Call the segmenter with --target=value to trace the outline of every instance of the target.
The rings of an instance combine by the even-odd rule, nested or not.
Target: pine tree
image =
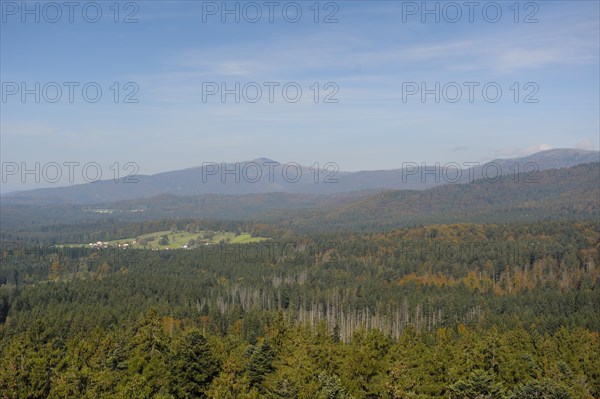
[[[510,399],[572,399],[572,397],[566,389],[553,381],[548,379],[542,380],[532,380],[517,387],[514,391]]]
[[[252,386],[258,386],[263,382],[265,375],[274,371],[273,361],[275,357],[275,355],[268,341],[264,340],[259,346],[249,348],[247,353],[250,357],[247,369],[248,375]]]
[[[172,393],[178,398],[206,398],[205,393],[208,387],[219,371],[219,366],[218,362],[213,355],[209,346],[203,335],[197,329],[192,329],[175,342],[168,363],[170,371],[171,387]]]
[[[482,370],[474,370],[465,381],[460,380],[449,386],[450,396],[451,399],[500,399],[505,397],[502,384],[494,382],[493,376]]]
[[[167,382],[166,375],[167,371],[165,361],[168,348],[167,338],[163,330],[156,309],[152,309],[140,321],[134,335],[131,339],[130,344],[128,363],[129,379],[122,381],[118,390],[119,397],[148,397],[163,394],[166,389]]]
[[[319,399],[343,399],[347,398],[346,390],[341,381],[339,377],[335,376],[331,376],[324,373],[319,374],[319,382],[321,383],[321,387],[319,395]]]

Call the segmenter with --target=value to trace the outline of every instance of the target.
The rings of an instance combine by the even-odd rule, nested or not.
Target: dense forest
[[[262,224],[242,226],[245,231],[257,231],[273,239],[262,243],[213,245],[190,250],[87,249],[24,244],[3,248],[0,272],[0,397],[7,398],[389,398],[587,398],[600,397],[600,256],[600,228],[595,221],[494,224],[454,224],[407,228],[381,232],[298,235]],[[125,226],[105,234],[124,236],[173,225],[173,220]],[[182,221],[177,229],[237,228],[223,223]]]

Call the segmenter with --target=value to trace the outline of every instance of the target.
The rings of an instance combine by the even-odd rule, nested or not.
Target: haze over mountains
[[[500,175],[507,176],[525,173],[532,179],[542,170],[570,167],[581,164],[600,161],[600,152],[571,149],[554,149],[519,158],[494,160],[484,164],[453,163],[428,165],[418,162],[402,162],[399,169],[350,172],[337,171],[334,164],[321,164],[319,170],[305,166],[281,163],[265,158],[231,164],[206,164],[202,166],[152,175],[139,175],[128,181],[105,180],[92,183],[53,188],[45,188],[12,193],[2,196],[2,204],[42,204],[49,205],[72,204],[101,204],[159,196],[236,195],[275,193],[307,194],[311,195],[353,193],[343,198],[356,198],[369,193],[384,190],[422,190],[449,183],[468,183],[478,179],[493,180]],[[295,201],[311,200],[296,197]]]
[[[102,207],[110,207],[121,216],[137,217],[144,213],[155,218],[174,218],[185,217],[206,219],[253,220],[281,223],[295,229],[317,230],[321,229],[332,230],[343,227],[365,228],[370,225],[389,226],[436,223],[479,222],[498,222],[510,220],[579,219],[598,217],[598,200],[600,196],[600,162],[579,165],[569,168],[550,169],[538,172],[533,180],[528,180],[528,173],[503,177],[498,180],[479,179],[469,184],[448,184],[423,190],[404,190],[364,191],[326,195],[282,193],[231,195],[172,196],[168,195],[103,204]]]
[[[546,220],[598,220],[600,213],[598,202],[600,198],[600,164],[597,153],[572,150],[557,150],[515,160],[497,160],[495,164],[510,172],[501,177],[490,176],[459,184],[449,184],[441,178],[437,183],[432,175],[426,181],[412,180],[411,185],[419,189],[374,189],[371,184],[382,184],[386,182],[381,176],[392,176],[402,181],[402,171],[361,172],[340,174],[340,183],[330,185],[336,187],[346,185],[346,192],[320,193],[284,192],[184,195],[164,194],[130,199],[83,204],[56,202],[69,192],[80,193],[80,200],[86,198],[88,187],[103,187],[99,183],[52,190],[39,190],[3,197],[0,213],[2,221],[0,230],[25,233],[54,225],[82,225],[84,229],[104,228],[108,225],[151,220],[175,220],[184,218],[232,221],[255,221],[276,224],[287,229],[298,231],[336,231],[340,229],[366,230],[426,224],[465,223],[498,223]],[[536,162],[538,169],[522,170],[517,174],[508,167],[518,164],[521,168],[528,162]],[[365,184],[343,182],[342,177],[350,176],[352,182],[360,182],[366,174],[371,174],[377,183],[364,179]],[[124,184],[106,183],[106,187],[124,187]],[[156,185],[139,183],[140,186],[155,189]],[[100,190],[98,199],[110,194]],[[170,172],[174,180],[181,172]],[[69,237],[68,241],[77,240],[77,235]],[[353,186],[363,190],[350,191]],[[290,183],[288,189],[297,187]],[[149,179],[155,183],[155,175]],[[168,181],[163,176],[160,181]]]

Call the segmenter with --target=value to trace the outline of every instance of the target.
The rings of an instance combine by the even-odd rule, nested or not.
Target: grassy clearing
[[[240,244],[260,242],[269,239],[264,237],[254,237],[248,233],[238,233],[223,231],[203,231],[192,233],[185,231],[168,231],[160,231],[123,239],[106,241],[106,246],[117,246],[127,244],[127,246],[134,248],[159,249],[176,249],[191,245],[195,246],[223,243]],[[87,246],[90,244],[61,244],[56,247],[76,247]]]

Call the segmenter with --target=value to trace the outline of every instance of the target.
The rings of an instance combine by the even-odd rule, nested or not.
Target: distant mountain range
[[[174,219],[184,217],[206,219],[249,220],[272,222],[297,230],[322,231],[352,228],[357,229],[366,229],[407,225],[470,222],[495,223],[552,219],[597,219],[600,215],[600,162],[579,165],[569,168],[550,169],[538,172],[534,175],[527,173],[505,176],[498,179],[480,179],[468,184],[448,184],[423,190],[401,190],[363,191],[325,195],[282,193],[231,195],[172,196],[164,195],[151,198],[123,201],[104,205],[120,215],[134,217],[131,211],[136,210],[146,214],[143,218],[160,219]]]
[[[306,232],[353,230],[377,230],[416,225],[473,222],[478,223],[499,223],[546,220],[600,220],[600,162],[591,162],[567,168],[560,168],[506,175],[499,178],[479,179],[467,184],[447,184],[423,190],[365,190],[324,195],[296,193],[258,193],[237,195],[223,194],[207,194],[192,196],[179,196],[163,194],[152,197],[85,205],[77,204],[4,204],[0,210],[1,219],[0,232],[14,236],[36,231],[57,231],[56,227],[47,228],[44,226],[75,225],[91,229],[132,222],[154,220],[199,219],[210,220],[253,221],[273,224],[285,229]]]
[[[600,161],[600,152],[571,149],[555,149],[541,152],[525,157],[510,159],[497,159],[484,164],[471,166],[455,163],[427,165],[407,161],[401,169],[350,172],[336,171],[334,165],[323,165],[317,170],[294,164],[283,164],[264,158],[229,164],[206,164],[202,166],[152,175],[140,175],[135,177],[137,183],[108,180],[56,188],[46,188],[12,193],[2,196],[3,205],[25,204],[36,205],[85,204],[99,204],[153,197],[161,195],[176,196],[265,194],[270,193],[286,193],[316,195],[389,190],[422,190],[449,183],[468,183],[478,179],[492,180],[499,175],[512,176],[521,173],[528,173],[532,179],[541,171],[556,168],[572,167],[581,164]]]

